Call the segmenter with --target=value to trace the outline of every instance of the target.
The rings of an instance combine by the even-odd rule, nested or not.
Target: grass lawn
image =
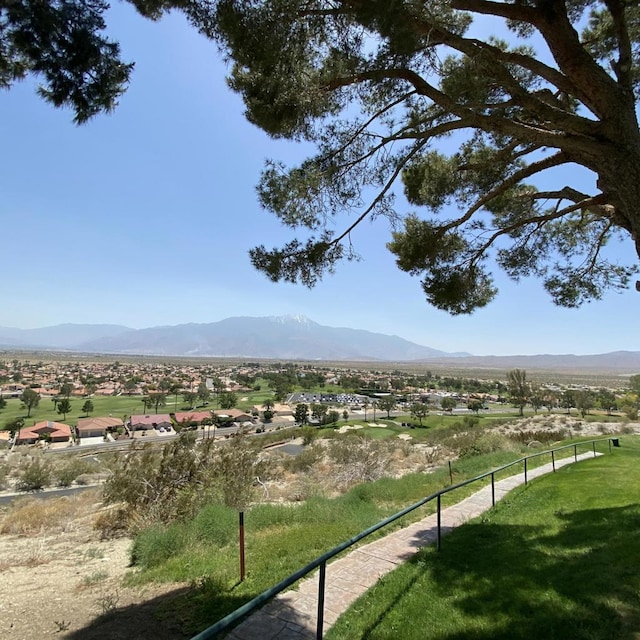
[[[143,405],[140,396],[95,396],[88,398],[71,398],[71,411],[66,415],[66,419],[56,411],[50,398],[42,398],[38,406],[31,409],[31,415],[28,419],[26,408],[21,408],[22,404],[19,399],[7,399],[7,407],[0,411],[0,428],[4,428],[6,423],[18,417],[23,417],[27,426],[45,420],[64,422],[71,425],[75,425],[79,418],[86,417],[81,409],[84,403],[88,399],[93,403],[94,409],[90,416],[106,416],[110,415],[122,419],[124,415],[139,414],[143,413]],[[170,397],[166,407],[160,407],[158,413],[164,413],[174,410],[174,398]],[[181,398],[178,398],[177,408],[181,408]]]
[[[5,424],[18,417],[24,417],[25,425],[29,426],[37,422],[48,420],[62,422],[75,426],[79,418],[86,417],[81,409],[84,403],[88,399],[93,403],[94,409],[90,416],[106,416],[111,415],[118,418],[143,413],[144,407],[142,401],[142,396],[102,396],[96,395],[90,398],[71,398],[71,410],[64,420],[62,415],[58,414],[51,399],[47,397],[41,398],[39,405],[31,409],[31,415],[27,419],[27,410],[23,408],[20,400],[16,398],[7,398],[7,406],[0,411],[0,429],[4,428]],[[237,409],[249,410],[254,406],[261,406],[266,399],[274,397],[265,382],[260,391],[254,391],[238,397]],[[170,413],[189,410],[184,403],[180,393],[177,398],[173,394],[167,397],[166,405],[158,407],[158,413]],[[219,407],[214,396],[204,410],[215,409]],[[155,413],[155,409],[151,408],[147,413]]]
[[[477,639],[631,639],[640,637],[640,505],[637,500],[640,483],[640,438],[625,435],[621,440],[622,447],[609,455],[572,465],[515,490],[495,508],[445,537],[440,554],[430,546],[383,579],[352,606],[326,635],[327,640],[350,639]]]
[[[449,470],[445,468],[429,474],[416,473],[395,479],[387,478],[358,486],[339,498],[313,498],[296,505],[262,504],[249,509],[245,517],[247,556],[247,580],[238,584],[237,513],[225,507],[212,505],[202,510],[194,520],[151,528],[138,536],[134,544],[133,560],[138,569],[129,576],[134,583],[187,581],[199,587],[173,602],[171,614],[181,620],[185,628],[194,632],[200,631],[323,553],[371,525],[449,484]],[[515,452],[500,451],[456,461],[453,471],[454,482],[477,475],[521,456]],[[480,483],[456,490],[446,498],[445,504],[451,504],[478,490]],[[406,517],[402,525],[425,516],[436,507],[434,502]],[[520,466],[509,472],[522,472]],[[350,632],[341,637],[352,637]]]

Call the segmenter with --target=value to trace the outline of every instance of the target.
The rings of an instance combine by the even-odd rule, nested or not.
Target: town
[[[617,409],[632,419],[637,415],[637,400],[630,389],[619,383],[615,388],[566,382],[523,380],[520,400],[506,373],[483,379],[398,368],[378,369],[299,363],[264,362],[166,361],[159,359],[109,360],[88,357],[68,359],[16,359],[0,361],[0,439],[13,445],[36,444],[52,447],[94,445],[131,439],[174,436],[184,429],[195,429],[211,438],[211,431],[227,435],[239,431],[258,433],[303,424],[333,424],[351,419],[375,422],[378,417],[404,416],[403,423],[421,422],[432,412],[453,412],[508,411],[512,406],[527,405],[533,410],[580,412],[583,416],[595,408],[608,414]]]

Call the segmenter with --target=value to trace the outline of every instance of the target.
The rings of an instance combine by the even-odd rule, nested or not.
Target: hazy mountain
[[[199,356],[303,360],[424,362],[425,366],[443,364],[454,367],[504,369],[520,368],[529,369],[600,371],[606,370],[623,374],[640,372],[640,351],[622,351],[593,355],[577,356],[572,354],[556,355],[473,356],[467,353],[448,353],[417,344],[396,336],[354,329],[323,326],[303,316],[284,316],[280,317],[233,317],[213,323],[161,326],[137,330],[118,325],[93,325],[67,324],[30,330],[0,327],[0,349],[63,350],[94,353],[171,356]]]
[[[608,371],[621,373],[640,373],[640,351],[616,351],[602,354],[585,355],[563,354],[520,355],[506,356],[482,356],[460,357],[455,359],[441,358],[436,359],[438,364],[447,364],[457,367],[469,368],[510,369],[516,368],[549,370],[582,371]],[[434,363],[434,359],[430,358],[425,364]]]
[[[416,344],[399,337],[348,328],[337,328],[320,325],[303,316],[284,316],[280,317],[234,317],[213,323],[155,327],[127,332],[78,344],[76,348],[83,351],[129,354],[272,358],[291,360],[414,360],[435,357],[451,357],[456,355]]]
[[[32,329],[25,329],[0,327],[0,346],[11,347],[57,349],[75,349],[78,344],[101,338],[117,336],[132,329],[121,325],[98,324],[62,324],[54,326]]]

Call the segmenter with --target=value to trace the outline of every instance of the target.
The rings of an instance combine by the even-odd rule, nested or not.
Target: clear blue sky
[[[324,325],[359,328],[399,336],[443,351],[466,351],[476,354],[600,353],[617,350],[639,350],[640,293],[630,290],[574,310],[555,308],[537,280],[514,283],[496,273],[501,292],[494,303],[470,316],[453,317],[427,306],[418,281],[399,271],[385,246],[390,234],[386,220],[363,224],[354,239],[362,262],[344,264],[311,291],[299,285],[273,284],[250,266],[247,251],[258,243],[276,247],[291,235],[258,206],[255,189],[264,160],[271,157],[293,162],[303,158],[305,150],[295,144],[272,140],[244,120],[242,102],[225,87],[225,68],[216,49],[175,15],[156,24],[139,18],[127,5],[117,4],[111,13],[110,28],[123,47],[123,58],[137,62],[130,87],[113,114],[98,117],[80,128],[72,123],[72,113],[53,109],[36,96],[33,82],[24,82],[0,94],[0,217],[1,249],[0,326],[30,328],[65,323],[115,323],[137,328],[193,322],[207,323],[238,315],[256,316],[302,314]],[[630,240],[611,249],[630,260],[635,259]]]

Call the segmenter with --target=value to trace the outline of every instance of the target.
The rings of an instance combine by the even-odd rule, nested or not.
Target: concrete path
[[[437,515],[433,514],[423,519],[373,542],[360,547],[327,565],[324,616],[324,630],[329,629],[343,612],[361,595],[376,583],[382,576],[396,568],[423,547],[435,542],[437,538]],[[318,585],[319,579],[317,571],[313,576],[299,581],[297,589],[281,593],[234,629],[227,637],[233,640],[306,640],[316,638]],[[454,528],[479,515],[492,506],[491,489],[490,485],[456,504],[441,510],[441,534],[445,535]],[[520,473],[495,483],[495,497],[497,501],[518,485],[524,484],[524,474]],[[552,463],[528,470],[529,480],[553,471]],[[574,462],[574,456],[555,461],[558,468]],[[579,460],[595,457],[592,451],[577,456]]]

